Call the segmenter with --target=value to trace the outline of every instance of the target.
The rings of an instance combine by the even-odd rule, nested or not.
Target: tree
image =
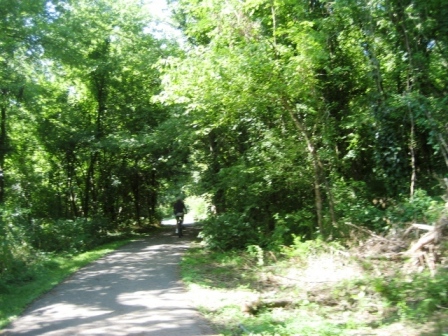
[[[25,87],[28,80],[30,64],[33,58],[40,50],[35,38],[37,33],[37,23],[46,13],[44,5],[46,1],[21,1],[19,4],[14,1],[2,0],[0,3],[0,18],[2,18],[0,25],[0,30],[3,32],[0,38],[0,42],[2,46],[0,53],[0,169],[3,173],[3,178],[0,179],[0,204],[4,203],[5,199],[5,179],[10,174],[6,165],[6,160],[8,155],[11,151],[13,146],[10,141],[8,122],[8,118],[12,113],[17,112],[20,108],[19,106],[23,98]]]
[[[201,124],[206,124],[212,162],[207,163],[210,172],[216,180],[222,170],[233,165],[238,157],[229,156],[230,148],[220,148],[219,143],[229,143],[225,129],[236,129],[244,118],[259,121],[268,129],[287,126],[288,136],[296,136],[292,130],[298,133],[298,139],[305,141],[314,173],[317,221],[321,232],[325,231],[323,224],[321,186],[323,175],[323,166],[316,148],[314,130],[319,123],[322,109],[316,96],[316,82],[313,78],[314,68],[325,56],[325,51],[319,46],[321,43],[319,33],[314,34],[310,25],[288,29],[290,5],[270,11],[271,22],[276,22],[276,30],[274,36],[265,34],[264,27],[258,25],[248,13],[273,7],[266,2],[259,2],[245,7],[237,3],[230,2],[222,3],[209,2],[193,13],[201,13],[201,17],[193,20],[198,27],[204,27],[211,39],[207,45],[197,47],[183,60],[173,67],[166,80],[165,93],[163,97],[179,103],[186,102],[188,111],[196,118],[193,122],[201,129]],[[225,188],[217,188],[214,195],[215,203],[218,213],[227,209],[222,193]],[[296,46],[310,43],[317,49],[303,49]],[[276,17],[281,10],[285,11],[281,21]],[[298,5],[295,9],[299,12],[303,8]],[[212,28],[210,22],[215,23]],[[280,22],[286,26],[279,26]],[[186,27],[187,34],[190,27]],[[176,78],[183,78],[181,82]]]
[[[154,140],[151,135],[166,118],[166,110],[159,105],[150,103],[150,96],[158,90],[159,84],[157,70],[151,70],[151,65],[171,48],[163,48],[163,41],[157,40],[145,31],[150,22],[137,4],[108,1],[100,1],[92,8],[89,1],[82,1],[65,6],[47,25],[47,31],[43,43],[49,64],[43,71],[55,74],[64,80],[42,77],[59,92],[54,97],[59,107],[48,111],[43,117],[41,125],[41,134],[49,151],[56,154],[53,174],[62,180],[59,184],[63,188],[56,193],[61,195],[69,216],[105,216],[113,221],[119,219],[119,213],[124,217],[131,215],[139,222],[141,217],[156,218],[157,189],[156,170],[157,158],[153,158],[152,144]],[[127,203],[133,204],[131,209]]]
[[[358,209],[361,205],[368,208],[375,197],[399,197],[403,191],[434,185],[430,180],[432,170],[441,171],[440,160],[434,159],[431,152],[445,146],[432,109],[428,107],[439,81],[433,81],[429,71],[441,57],[433,52],[437,19],[433,19],[437,1],[416,7],[410,2],[359,1],[330,3],[321,1],[303,2],[250,1],[244,4],[232,1],[218,2],[212,0],[196,2],[176,1],[175,14],[191,45],[185,57],[168,60],[165,70],[163,101],[185,105],[187,118],[204,145],[195,156],[204,159],[201,174],[205,189],[212,190],[217,213],[251,213],[250,209],[260,202],[255,195],[261,193],[266,200],[268,187],[252,190],[249,186],[271,169],[268,164],[251,179],[243,173],[254,168],[248,157],[261,159],[262,155],[249,150],[273,135],[297,141],[296,154],[302,164],[306,161],[307,182],[296,180],[296,187],[314,189],[315,222],[319,232],[328,237],[344,233],[338,218],[360,220]],[[272,214],[289,208],[284,204],[272,207],[274,211],[261,210],[261,217],[273,218]],[[353,206],[345,204],[347,193],[353,193]],[[242,187],[228,181],[238,181],[237,170],[243,178]],[[275,231],[275,219],[264,232]],[[260,223],[259,218],[249,214],[249,220]],[[424,169],[419,182],[416,173]],[[245,187],[247,192],[245,197],[240,193]],[[429,142],[440,143],[431,148]],[[243,136],[228,134],[237,131]],[[244,120],[250,120],[253,125],[249,126]],[[237,202],[247,205],[238,208]]]

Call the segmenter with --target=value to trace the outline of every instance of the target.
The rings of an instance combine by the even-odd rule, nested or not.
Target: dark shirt
[[[187,209],[186,208],[184,202],[181,200],[179,200],[175,202],[173,207],[174,213],[178,213],[183,212],[185,213]]]

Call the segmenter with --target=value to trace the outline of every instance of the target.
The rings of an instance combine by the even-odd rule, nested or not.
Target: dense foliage
[[[180,104],[185,107],[184,120],[191,139],[189,143],[194,170],[198,172],[197,191],[208,194],[214,206],[216,218],[211,218],[203,234],[213,246],[225,248],[250,244],[277,245],[290,242],[291,233],[310,238],[318,234],[328,237],[344,236],[346,222],[382,231],[392,224],[417,220],[429,221],[421,215],[432,207],[443,192],[440,182],[446,175],[448,165],[446,56],[447,44],[445,9],[441,1],[382,0],[336,1],[227,1],[209,0],[197,1],[179,0],[172,3],[179,27],[184,31],[189,42],[186,56],[168,59],[164,64],[163,91],[158,101]]]
[[[292,233],[305,238],[344,236],[347,222],[381,231],[393,224],[416,220],[429,221],[437,216],[441,180],[446,177],[448,162],[447,126],[447,9],[441,0],[415,1],[409,0],[305,1],[169,0],[177,26],[184,34],[185,40],[168,39],[155,32],[151,8],[140,1],[119,0],[0,0],[0,165],[3,173],[0,182],[0,274],[12,269],[17,262],[25,262],[37,251],[87,250],[105,239],[112,232],[126,231],[135,226],[144,227],[161,219],[160,209],[180,190],[207,198],[211,214],[202,233],[212,247],[227,249],[257,245],[272,248],[291,242]]]
[[[102,243],[111,233],[126,230],[132,225],[142,228],[161,219],[157,207],[160,192],[174,168],[169,158],[171,142],[170,135],[169,109],[149,99],[160,91],[159,72],[152,66],[162,57],[174,54],[173,43],[151,33],[154,27],[152,15],[137,1],[20,1],[0,0],[1,27],[0,44],[0,165],[2,169],[0,201],[0,274],[10,272],[33,260],[39,251],[48,252],[83,251]]]

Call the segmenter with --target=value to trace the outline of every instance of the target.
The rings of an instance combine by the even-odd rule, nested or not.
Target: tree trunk
[[[138,167],[138,160],[136,159],[134,163],[133,176],[131,183],[134,197],[135,214],[135,218],[137,223],[140,224],[141,212],[141,204],[140,187],[141,181],[139,172]]]
[[[304,124],[300,120],[296,114],[296,109],[291,106],[287,99],[283,99],[283,104],[290,116],[295,126],[301,133],[305,140],[307,146],[306,146],[310,155],[312,163],[314,176],[314,186],[315,202],[317,222],[320,232],[323,236],[327,237],[331,236],[331,232],[325,229],[323,221],[323,199],[321,189],[321,183],[325,188],[329,201],[329,209],[333,227],[337,227],[337,221],[335,213],[333,195],[329,184],[324,174],[325,170],[316,149],[311,137],[308,133]]]
[[[416,179],[416,168],[415,147],[415,127],[413,114],[411,109],[408,104],[408,106],[411,124],[409,146],[411,158],[411,168],[410,199],[412,200],[414,196],[415,187]]]
[[[213,176],[217,176],[221,169],[221,165],[219,162],[219,150],[216,135],[214,131],[213,131],[209,133],[209,146],[211,158],[211,172]],[[224,189],[220,188],[216,190],[213,196],[213,205],[215,206],[215,210],[216,214],[220,214],[225,212],[225,194]]]
[[[288,112],[296,127],[302,134],[306,142],[308,151],[311,157],[313,167],[314,177],[314,184],[315,202],[317,221],[318,226],[321,234],[325,236],[325,232],[323,224],[323,203],[322,196],[320,188],[321,180],[321,175],[318,156],[315,147],[304,126],[295,114],[295,111],[290,107],[288,102],[286,102]]]
[[[89,216],[91,203],[91,197],[92,190],[94,183],[94,176],[95,166],[97,159],[97,154],[96,152],[91,154],[91,156],[88,170],[87,171],[85,182],[85,186],[83,208],[83,214],[86,218]]]
[[[149,217],[152,225],[152,223],[157,219],[156,216],[157,195],[157,184],[156,173],[155,169],[152,169],[150,178],[150,182],[148,200],[148,205]]]
[[[95,139],[97,143],[103,138],[104,132],[103,128],[104,116],[106,112],[107,105],[106,107],[108,93],[107,86],[108,82],[107,80],[109,75],[107,67],[107,63],[109,52],[110,41],[105,39],[104,43],[98,51],[99,57],[95,56],[94,58],[99,62],[98,68],[91,73],[91,82],[93,94],[95,95],[97,104],[95,123]],[[85,183],[84,212],[84,216],[87,218],[91,209],[96,213],[98,202],[97,196],[98,182],[95,178],[96,165],[100,165],[99,149],[91,148],[92,152],[90,158],[89,167],[87,171]]]
[[[4,167],[5,159],[7,148],[6,122],[6,107],[1,105],[0,110],[0,146],[0,204],[4,203],[5,194],[4,187],[5,185],[4,180]]]

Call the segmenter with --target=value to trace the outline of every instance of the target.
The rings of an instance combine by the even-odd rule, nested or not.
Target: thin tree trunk
[[[411,124],[409,145],[411,157],[411,170],[410,193],[410,199],[413,200],[416,178],[416,173],[415,150],[415,125],[413,112],[408,101],[407,106],[410,120]],[[401,26],[403,31],[405,42],[406,49],[408,54],[408,66],[406,86],[406,96],[407,100],[412,90],[412,81],[416,80],[412,75],[414,67],[413,60],[413,53],[410,44],[408,34],[406,28],[402,21]]]
[[[415,149],[415,126],[413,114],[411,109],[408,104],[408,106],[410,117],[411,124],[410,137],[409,145],[411,157],[411,173],[410,194],[410,199],[413,200],[414,193],[415,189],[416,177],[416,170]]]
[[[4,179],[4,167],[6,152],[7,143],[6,126],[6,107],[1,105],[0,110],[1,111],[0,118],[0,173],[0,204],[4,203],[5,194],[4,187],[5,186]]]
[[[304,126],[295,114],[295,111],[289,106],[290,104],[286,101],[283,102],[286,104],[287,110],[297,129],[301,132],[304,137],[307,147],[309,153],[311,157],[312,161],[314,176],[314,182],[315,202],[317,221],[318,226],[321,234],[325,235],[326,233],[324,229],[323,222],[323,203],[322,196],[320,188],[320,170],[318,156],[315,147],[310,138]]]
[[[134,163],[133,176],[131,183],[132,188],[134,197],[135,214],[135,218],[137,223],[140,224],[141,212],[141,208],[140,204],[141,202],[140,191],[140,187],[141,181],[138,168],[138,159],[135,159]]]
[[[335,228],[338,226],[337,221],[337,219],[335,211],[335,205],[333,193],[330,184],[324,174],[324,179],[323,177],[326,192],[327,192],[329,203],[329,208],[330,214],[332,221],[333,227]],[[319,166],[320,168],[320,172],[325,172],[325,170],[321,161],[319,157],[317,157]]]
[[[88,217],[91,205],[95,211],[96,210],[97,198],[95,180],[95,169],[99,159],[99,153],[97,149],[94,149],[94,151],[91,155],[89,166],[87,173],[85,185],[84,212],[84,216]],[[103,137],[103,127],[102,127],[105,111],[106,113],[106,101],[107,97],[106,82],[105,74],[96,74],[99,76],[92,79],[95,86],[97,102],[98,103],[96,119],[96,127],[95,140],[98,141]]]
[[[140,200],[140,190],[139,183],[140,185],[139,176],[137,172],[135,175],[135,181],[133,181],[134,186],[133,188],[135,212],[135,218],[137,223],[140,224],[141,213]]]
[[[209,146],[210,152],[212,159],[211,169],[214,176],[218,175],[221,168],[219,161],[219,152],[216,134],[213,131],[209,133]],[[223,189],[219,188],[213,196],[213,205],[215,206],[215,210],[216,214],[221,214],[225,212],[225,193]]]
[[[93,187],[93,183],[95,167],[97,153],[92,153],[91,156],[89,167],[87,171],[85,182],[85,192],[83,206],[83,213],[84,217],[88,217],[89,215],[91,198],[90,196],[92,191],[91,190]]]
[[[73,180],[71,177],[69,181],[70,199],[70,203],[72,211],[72,213],[75,218],[78,217],[78,210],[76,202],[76,195],[73,190],[74,186],[73,185]]]
[[[321,234],[327,237],[331,236],[332,233],[327,231],[324,227],[323,218],[323,199],[321,189],[321,183],[325,187],[329,201],[329,209],[332,222],[332,227],[337,227],[337,220],[334,207],[334,200],[331,188],[324,174],[325,170],[312,140],[305,127],[296,115],[296,111],[286,99],[284,99],[283,104],[294,124],[304,137],[308,151],[311,157],[313,167],[314,179],[314,188],[317,223]]]
[[[157,185],[156,172],[154,168],[151,172],[149,191],[148,199],[148,203],[149,217],[152,225],[152,222],[155,222],[156,218],[157,193]]]

